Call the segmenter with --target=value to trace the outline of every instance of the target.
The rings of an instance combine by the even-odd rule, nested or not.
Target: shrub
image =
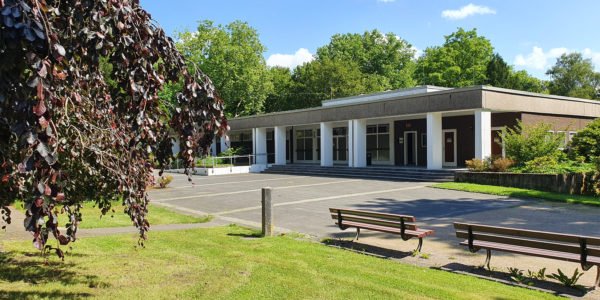
[[[490,168],[490,164],[488,160],[483,160],[473,158],[475,159],[465,161],[467,167],[469,171],[478,172],[484,172],[489,170]]]
[[[583,129],[576,134],[571,141],[569,155],[573,158],[578,156],[583,157],[589,162],[593,161],[593,158],[600,156],[600,118],[595,120],[589,124]]]
[[[514,128],[504,127],[503,134],[506,152],[507,157],[511,158],[518,166],[522,166],[526,163],[540,157],[557,157],[562,153],[559,149],[563,142],[565,137],[561,134],[555,135],[548,132],[551,130],[551,125],[542,123],[532,126],[524,126],[520,120]]]
[[[553,173],[557,167],[558,163],[557,159],[553,156],[543,156],[534,159],[530,161],[526,162],[524,168],[521,170],[526,173]]]
[[[492,161],[491,170],[497,172],[507,172],[515,163],[512,159],[508,158],[498,158]]]
[[[158,181],[160,189],[161,188],[165,188],[172,182],[173,178],[173,176],[169,175],[165,175],[167,176],[161,176]]]

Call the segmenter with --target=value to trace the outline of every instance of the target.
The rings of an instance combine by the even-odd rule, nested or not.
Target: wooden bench
[[[484,266],[490,268],[491,252],[493,250],[527,255],[566,261],[580,263],[581,267],[586,271],[592,267],[597,265],[597,274],[595,287],[600,286],[600,238],[584,236],[541,231],[537,231],[466,223],[454,223],[457,238],[466,239],[459,244],[468,247],[471,252],[474,253],[482,249],[486,250],[487,254]]]
[[[417,228],[415,217],[411,216],[385,213],[381,213],[359,210],[330,208],[331,217],[335,220],[335,223],[342,231],[352,227],[356,228],[357,232],[355,239],[358,240],[360,229],[364,229],[400,235],[404,241],[414,238],[419,238],[419,243],[415,251],[420,252],[422,247],[422,239],[427,236],[432,235],[434,231]]]

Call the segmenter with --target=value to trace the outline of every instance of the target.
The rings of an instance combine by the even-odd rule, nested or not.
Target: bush
[[[486,160],[476,159],[475,158],[471,160],[468,160],[465,162],[468,169],[473,172],[484,172],[490,170],[490,165],[489,160]]]
[[[158,183],[160,188],[165,188],[172,182],[173,178],[173,176],[169,175],[165,175],[167,176],[161,176],[158,181]]]
[[[553,156],[542,156],[526,162],[525,166],[522,170],[526,173],[551,173],[555,170],[558,163],[557,159]]]
[[[507,172],[515,163],[512,159],[508,158],[498,158],[494,160],[493,161],[491,165],[491,170],[495,172]]]
[[[577,157],[581,157],[585,158],[587,162],[592,162],[594,158],[600,156],[600,119],[596,119],[575,135],[571,141],[569,154],[571,158]]]
[[[503,130],[503,140],[505,144],[506,156],[515,161],[516,165],[523,166],[528,162],[540,157],[557,157],[562,153],[559,149],[563,142],[565,137],[561,134],[555,135],[548,132],[551,130],[551,125],[542,123],[532,126],[524,126],[520,120],[514,128],[509,128],[505,127]]]

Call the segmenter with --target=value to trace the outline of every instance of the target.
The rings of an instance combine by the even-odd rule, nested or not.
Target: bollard
[[[262,234],[264,237],[268,236],[272,236],[273,232],[273,223],[271,193],[272,189],[270,187],[262,188]]]

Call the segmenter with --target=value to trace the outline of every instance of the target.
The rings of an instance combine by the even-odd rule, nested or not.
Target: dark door
[[[406,132],[406,141],[405,139],[407,155],[406,153],[407,158],[406,165],[416,165],[416,141],[415,143],[416,138],[416,134],[411,132],[411,133]]]
[[[495,157],[501,157],[503,153],[502,148],[502,131],[500,130],[493,130],[492,133],[491,137],[492,141],[491,142],[492,156]]]
[[[455,157],[455,132],[451,131],[445,131],[443,137],[444,135],[444,164],[449,165],[454,165],[456,164]]]

